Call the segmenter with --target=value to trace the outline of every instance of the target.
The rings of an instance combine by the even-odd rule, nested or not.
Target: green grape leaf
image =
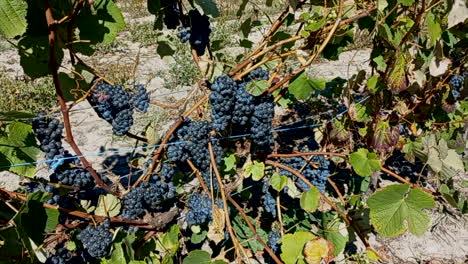
[[[309,232],[299,231],[292,234],[287,234],[282,237],[281,242],[281,259],[287,264],[305,263],[304,261],[303,250],[306,243],[311,240],[315,238],[315,235]]]
[[[185,264],[210,264],[211,262],[211,257],[209,253],[205,251],[201,250],[193,250],[185,257],[182,263]]]
[[[22,35],[26,30],[27,26],[26,14],[27,14],[28,3],[26,1],[10,0],[0,0],[0,34],[8,38],[12,38],[16,36]]]
[[[378,56],[374,58],[373,57],[373,61],[376,63],[377,69],[377,70],[381,71],[385,71],[385,70],[387,66],[387,65],[382,55]]]
[[[395,55],[396,59],[396,60],[393,66],[393,68],[389,75],[388,80],[388,84],[393,94],[398,94],[403,91],[407,89],[409,86],[405,73],[407,65],[409,62],[406,60],[411,57],[409,56],[405,56],[405,54],[401,52],[399,52]]]
[[[93,54],[93,48],[89,47],[98,43],[107,44],[112,43],[116,37],[119,31],[123,30],[126,25],[120,9],[113,1],[105,0],[95,0],[92,8],[83,8],[79,14],[77,21],[77,25],[80,39],[89,41],[89,43],[84,43],[72,44],[76,51],[89,55]]]
[[[227,172],[231,171],[232,170],[236,169],[236,165],[237,161],[235,154],[232,154],[228,156],[223,158],[224,163],[225,167],[224,171]]]
[[[115,196],[111,194],[107,194],[105,195],[100,195],[98,201],[97,207],[95,210],[95,214],[99,216],[108,216],[112,217],[116,216],[120,213],[121,205],[119,199]]]
[[[428,32],[429,32],[430,42],[433,45],[435,45],[436,41],[439,39],[442,34],[442,30],[440,24],[438,20],[432,12],[429,12],[427,16],[426,17],[426,24]]]
[[[286,187],[288,180],[287,176],[283,175],[281,176],[277,173],[275,172],[272,176],[270,180],[270,185],[271,183],[272,188],[279,192],[280,191],[285,187]]]
[[[217,6],[215,1],[211,0],[195,0],[195,3],[201,7],[205,15],[210,15],[213,17],[218,17],[220,14]]]
[[[254,96],[258,96],[262,94],[268,87],[268,84],[266,80],[256,80],[258,81],[253,81],[248,83],[247,86],[247,92]]]
[[[56,209],[43,208],[43,203],[51,197],[48,193],[40,192],[36,192],[29,195],[25,205],[18,214],[14,218],[19,233],[24,244],[30,249],[33,247],[33,243],[37,245],[41,245],[44,239],[44,233],[54,231],[58,223],[59,211]]]
[[[111,264],[124,264],[128,263],[123,246],[123,243],[121,242],[117,243],[114,243],[113,245],[113,249],[111,253],[110,259],[102,259],[102,262],[100,263]]]
[[[232,226],[235,232],[240,240],[241,244],[246,244],[254,253],[260,251],[264,249],[263,245],[257,240],[251,238],[255,238],[253,233],[240,215],[238,215],[234,218]],[[253,218],[249,217],[250,222],[254,226],[257,233],[263,241],[267,241],[269,235],[262,229],[261,229]]]
[[[333,255],[338,256],[344,249],[349,239],[349,235],[345,223],[338,221],[333,221],[331,225],[326,228],[323,233],[324,238],[333,244],[334,252],[333,250]]]
[[[192,233],[190,240],[190,242],[194,244],[198,244],[204,241],[207,236],[208,231],[204,230],[198,233]]]
[[[36,143],[36,139],[33,132],[31,125],[16,121],[14,121],[5,127],[6,135],[0,135],[0,164],[1,170],[8,170],[17,174],[28,177],[34,177],[36,170],[36,164],[30,164],[18,166],[12,166],[13,164],[32,163],[36,161],[36,157],[40,150],[39,149]]]
[[[394,184],[377,191],[368,198],[367,203],[370,209],[370,218],[372,224],[380,235],[387,237],[393,237],[401,234],[408,230],[413,234],[419,236],[425,233],[430,223],[430,217],[421,210],[426,209],[431,209],[435,204],[433,197],[429,194],[418,188],[411,188],[409,184]]]
[[[378,75],[374,75],[368,79],[367,83],[367,87],[372,93],[376,93],[377,91],[378,85],[377,87],[379,77]]]
[[[316,211],[319,206],[320,198],[320,192],[317,187],[313,186],[307,192],[303,192],[300,199],[300,204],[301,208],[308,212],[312,212]]]
[[[381,163],[376,154],[374,153],[370,153],[367,149],[363,148],[361,148],[355,152],[350,155],[350,159],[349,159],[352,166],[356,173],[361,176],[366,177],[370,176],[373,172],[373,171],[377,171],[381,169]]]
[[[326,86],[326,81],[322,79],[313,79],[309,78],[305,72],[302,72],[292,80],[290,81],[288,91],[298,99],[301,100],[309,98],[314,92],[316,90],[324,90]]]
[[[253,176],[252,177],[252,179],[256,181],[257,181],[263,178],[264,175],[265,165],[263,162],[254,161],[252,162],[247,162],[244,166],[244,176],[247,177]]]
[[[178,225],[176,224],[175,224],[171,226],[170,230],[159,238],[156,243],[156,248],[158,251],[171,253],[170,254],[172,255],[176,253],[179,247],[179,238],[180,230]]]

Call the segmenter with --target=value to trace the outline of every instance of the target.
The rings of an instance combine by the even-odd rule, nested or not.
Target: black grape
[[[62,123],[57,119],[48,118],[44,112],[40,112],[38,116],[32,120],[32,126],[36,136],[39,141],[40,150],[41,149],[45,154],[47,160],[54,159],[59,156],[63,156],[65,152],[61,142],[62,138],[62,132],[64,127]]]
[[[150,103],[149,96],[146,89],[143,85],[135,85],[134,88],[137,92],[138,93],[133,94],[131,100],[133,107],[138,111],[146,113]]]
[[[217,76],[211,86],[210,102],[212,109],[211,115],[212,121],[212,125],[215,130],[219,132],[226,130],[231,119],[235,101],[235,94],[237,86],[235,82],[231,78],[227,76]]]
[[[267,152],[271,150],[271,147],[274,143],[274,139],[271,131],[272,129],[272,122],[274,115],[274,104],[272,95],[268,95],[257,99],[259,103],[255,105],[255,106],[251,121],[251,129],[253,141],[255,144]]]
[[[175,169],[174,168],[171,164],[167,163],[163,163],[160,174],[161,174],[162,178],[167,182],[172,182],[175,173]]]
[[[276,201],[274,197],[271,194],[269,190],[269,185],[266,183],[265,183],[262,188],[262,190],[264,194],[263,200],[262,201],[265,208],[266,212],[270,213],[274,217],[276,217]]]
[[[143,215],[145,211],[143,201],[145,194],[145,190],[142,185],[143,184],[141,184],[134,189],[133,189],[128,193],[124,196],[123,203],[123,208],[121,216],[124,218],[132,219],[136,219]]]
[[[460,90],[463,86],[464,80],[464,76],[456,74],[454,75],[452,75],[449,80],[449,83],[452,88],[451,92],[452,92],[453,97],[457,100],[460,95]]]
[[[58,182],[65,185],[68,185],[80,188],[87,187],[88,187],[93,184],[93,179],[90,173],[86,169],[82,168],[69,168],[71,169],[67,169],[62,172],[57,172],[51,175],[51,181],[54,182]]]
[[[152,209],[159,209],[161,204],[167,200],[174,198],[176,194],[175,192],[175,188],[172,182],[167,184],[162,182],[158,180],[159,181],[154,181],[150,183],[141,183],[142,187],[145,188],[144,199],[147,206]]]
[[[240,125],[245,126],[249,123],[250,119],[255,107],[255,98],[250,94],[246,90],[246,83],[240,83],[236,91],[235,98],[235,103],[232,115],[232,123]]]
[[[190,27],[179,27],[178,30],[177,36],[183,44],[184,43],[188,41],[189,41],[191,35],[191,31]]]
[[[189,39],[191,45],[196,52],[199,57],[204,54],[207,47],[209,43],[209,36],[211,32],[209,18],[205,15],[201,15],[198,10],[190,10],[188,15],[189,17],[191,29]]]
[[[84,230],[78,235],[78,239],[82,242],[87,251],[92,257],[99,258],[103,258],[109,254],[110,247],[112,243],[113,234],[109,231],[110,227],[110,220],[106,219],[104,223],[98,226],[87,226],[85,230]]]
[[[283,159],[282,160],[287,166],[292,168],[298,171],[302,170],[302,175],[307,179],[323,193],[325,190],[327,178],[330,174],[330,161],[326,159],[320,155],[315,155],[308,164],[302,157],[295,157]],[[307,191],[311,188],[303,181],[294,176],[293,174],[285,170],[281,170],[281,174],[290,176],[296,178],[296,183],[302,190]],[[315,168],[312,164],[313,164],[319,168]]]
[[[100,117],[112,124],[114,134],[121,136],[128,132],[133,124],[133,102],[136,102],[129,92],[125,91],[121,85],[111,85],[104,83],[100,83],[94,88],[93,92],[88,97],[96,112]],[[137,90],[137,97],[142,100],[141,103],[137,104],[138,110],[142,111],[146,105],[144,101],[146,98],[146,91],[142,90]]]
[[[118,136],[122,136],[126,134],[130,129],[133,124],[133,114],[132,110],[128,109],[125,109],[119,112],[118,112],[115,118],[112,122],[112,127],[114,134]]]
[[[189,211],[188,211],[186,216],[186,220],[189,225],[202,224],[206,222],[211,219],[212,211],[212,201],[210,197],[206,194],[200,193],[195,193],[190,196],[188,200]]]
[[[268,80],[269,78],[269,72],[260,67],[258,67],[247,74],[247,75],[244,79],[246,82],[260,80]]]
[[[278,229],[272,229],[268,235],[268,246],[275,252],[277,252],[279,248],[278,247],[279,242],[281,238],[280,234]]]
[[[168,29],[176,29],[179,24],[179,18],[180,12],[177,6],[177,2],[172,0],[161,0],[161,5],[163,8],[164,16],[164,20],[163,18],[164,23]]]
[[[72,256],[71,252],[67,249],[63,247],[61,247],[56,250],[55,254],[50,256],[46,259],[45,264],[71,264],[77,263],[75,264],[82,263],[82,262],[79,258],[75,257]]]

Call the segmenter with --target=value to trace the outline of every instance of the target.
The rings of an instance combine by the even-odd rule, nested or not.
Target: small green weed
[[[0,98],[0,112],[13,111],[24,111],[33,113],[37,113],[39,110],[55,106],[57,103],[55,95],[55,91],[51,76],[33,80],[22,80],[13,78],[7,75],[4,70],[0,70],[0,94],[2,95]]]

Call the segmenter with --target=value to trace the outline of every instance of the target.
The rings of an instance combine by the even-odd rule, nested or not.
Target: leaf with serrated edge
[[[305,246],[304,251],[304,252],[306,263],[311,264],[320,264],[323,260],[327,263],[331,261],[333,258],[333,246],[330,242],[323,238],[319,237],[318,238],[308,241]]]
[[[413,234],[420,236],[427,230],[430,222],[430,217],[421,210],[425,209],[429,209],[433,207],[435,203],[432,196],[418,188],[410,188],[410,184],[396,184],[387,186],[383,189],[379,190],[369,197],[367,203],[370,209],[370,218],[372,224],[380,235],[387,237],[393,237],[404,233],[407,229]]]
[[[376,171],[381,169],[381,165],[380,160],[377,159],[377,155],[375,153],[371,153],[366,149],[361,147],[358,151],[351,154],[349,159],[352,166],[358,175],[365,177],[367,177],[371,175],[373,171]]]

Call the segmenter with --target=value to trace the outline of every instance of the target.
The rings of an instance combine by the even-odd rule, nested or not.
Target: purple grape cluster
[[[191,35],[191,31],[190,27],[184,27],[182,26],[178,28],[177,36],[180,40],[183,44],[184,43],[190,40]]]
[[[62,184],[76,187],[80,188],[89,187],[93,185],[93,179],[90,173],[86,169],[82,168],[70,168],[60,172],[55,172],[55,173],[51,175],[51,181],[54,182],[58,182]]]
[[[282,159],[282,162],[288,166],[298,171],[302,170],[302,175],[307,179],[323,193],[325,192],[325,190],[327,179],[330,174],[330,161],[326,159],[320,155],[316,155],[309,162],[300,157],[295,157]],[[279,172],[283,175],[286,175],[292,177],[296,180],[296,184],[304,191],[308,191],[310,188],[304,181],[298,178],[291,173],[283,169]]]
[[[201,193],[193,193],[188,199],[188,204],[189,210],[186,216],[186,220],[189,225],[193,225],[206,223],[207,221],[211,220],[213,203],[211,199],[207,194]],[[215,202],[221,209],[222,207],[221,200]]]
[[[78,238],[83,244],[89,254],[90,255],[95,258],[102,258],[108,255],[112,241],[113,234],[109,231],[110,227],[110,220],[106,219],[102,225],[96,226],[87,226],[78,236]]]
[[[255,105],[253,113],[251,120],[251,130],[253,141],[256,145],[265,150],[268,151],[274,143],[274,138],[272,132],[272,122],[274,115],[274,104],[272,95],[269,95],[259,98],[259,103]]]
[[[269,185],[268,183],[264,183],[262,187],[262,191],[264,194],[262,201],[266,212],[270,213],[273,217],[276,217],[276,212],[277,214],[276,207],[276,201],[274,197],[272,195],[269,190]]]
[[[177,1],[169,0],[161,0],[161,5],[163,9],[164,17],[163,19],[164,23],[168,29],[176,29],[179,24],[179,21],[180,11],[177,5]]]
[[[135,85],[134,88],[136,91],[136,93],[132,95],[131,100],[133,107],[137,110],[141,112],[146,113],[149,106],[150,100],[149,96],[146,89],[143,85]]]
[[[133,124],[133,106],[130,104],[131,100],[131,94],[123,89],[122,85],[111,85],[104,83],[99,83],[94,89],[88,98],[90,102],[99,116],[112,124],[114,135],[122,136],[128,132]]]
[[[62,143],[62,132],[64,127],[62,123],[58,119],[48,118],[44,112],[40,112],[38,116],[32,120],[32,124],[33,130],[39,142],[40,149],[45,153],[46,159],[54,159],[58,156],[63,156],[65,152]]]
[[[237,85],[230,77],[226,76],[217,76],[211,86],[210,102],[212,109],[211,115],[212,121],[212,125],[215,130],[219,132],[225,131],[227,129],[228,125],[232,118],[232,112],[235,102],[235,93],[237,89]]]

